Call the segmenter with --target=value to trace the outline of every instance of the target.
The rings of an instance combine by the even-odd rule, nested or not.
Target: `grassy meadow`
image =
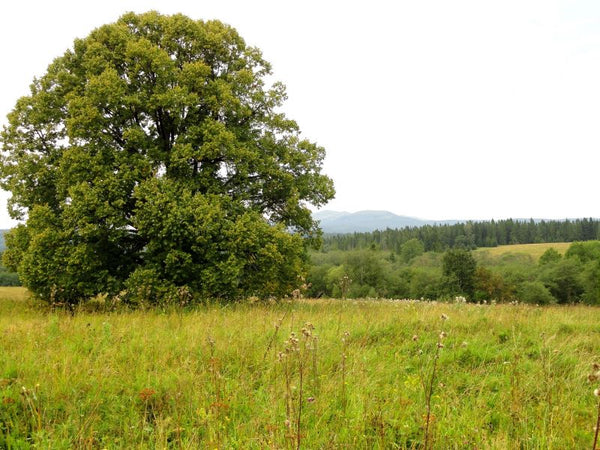
[[[536,263],[544,252],[550,248],[554,248],[558,252],[563,255],[572,243],[570,242],[560,242],[558,243],[545,243],[523,244],[502,245],[495,247],[482,247],[474,250],[474,255],[487,255],[493,257],[497,257],[508,254],[522,254],[531,256]]]
[[[600,309],[582,306],[552,307],[452,304],[403,301],[305,300],[275,304],[207,305],[190,310],[70,313],[39,309],[19,287],[0,290],[0,329],[2,334],[0,358],[0,448],[195,448],[220,449],[240,448],[447,449],[591,449],[598,404],[592,392],[596,386],[586,380],[594,362],[600,362]]]

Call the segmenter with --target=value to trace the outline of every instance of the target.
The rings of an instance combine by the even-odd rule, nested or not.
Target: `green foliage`
[[[17,273],[9,271],[6,267],[0,265],[0,286],[20,286],[21,284],[20,280]]]
[[[475,282],[476,262],[470,251],[461,249],[451,249],[444,254],[443,261],[443,273],[446,279],[448,294],[453,295],[463,295],[470,299],[474,297]]]
[[[526,281],[520,285],[518,297],[523,303],[545,305],[556,303],[556,299],[545,285],[539,281]]]
[[[544,282],[558,302],[563,304],[579,302],[584,291],[583,284],[581,279],[582,265],[577,259],[569,258],[561,261],[551,266],[545,266],[544,270],[539,274],[539,279]]]
[[[600,304],[600,259],[589,262],[585,267],[581,277],[581,282],[584,290],[583,297],[584,302],[590,304]]]
[[[9,208],[13,218],[27,218],[27,223],[8,233],[4,264],[18,271],[25,285],[38,297],[46,300],[71,303],[103,293],[115,295],[127,287],[131,301],[137,301],[145,280],[153,280],[152,302],[180,288],[189,288],[194,296],[233,299],[248,295],[279,296],[302,284],[305,244],[318,244],[319,231],[307,205],[321,206],[334,196],[332,181],[320,173],[325,149],[301,138],[297,124],[277,111],[287,96],[282,84],[265,85],[272,71],[257,49],[247,46],[234,29],[217,21],[194,21],[182,15],[165,16],[152,12],[139,15],[128,13],[113,24],[101,26],[52,63],[46,74],[31,85],[31,94],[18,101],[1,136],[4,154],[0,171],[3,188],[12,192]]]
[[[584,263],[591,261],[595,261],[600,260],[600,241],[589,241],[587,242],[574,242],[565,253],[565,258],[576,258],[580,261]]]
[[[318,252],[311,254],[311,269],[308,279],[311,286],[307,294],[311,296],[325,296],[340,297],[339,280],[346,274],[350,274],[353,281],[349,294],[354,297],[368,296],[372,297],[446,299],[461,295],[478,302],[487,301],[506,302],[521,301],[521,294],[531,297],[530,292],[539,293],[539,283],[544,286],[544,292],[549,291],[554,302],[600,304],[600,258],[594,259],[579,256],[557,258],[555,252],[546,252],[539,265],[524,246],[516,246],[515,253],[507,252],[497,255],[486,252],[472,252],[457,249],[444,253],[426,252],[405,262],[402,258],[390,258],[388,252],[364,250]],[[597,243],[589,241],[584,247],[594,249]],[[543,298],[532,302],[537,303],[551,300]],[[574,243],[571,247],[580,248],[579,243]],[[527,286],[535,281],[536,287]],[[540,252],[536,246],[532,251]],[[472,296],[468,293],[472,287]]]
[[[404,262],[408,263],[414,258],[419,256],[424,253],[424,247],[423,243],[419,240],[415,238],[413,238],[404,243],[401,248],[400,254]]]
[[[507,301],[512,299],[513,295],[513,290],[509,284],[508,286],[502,275],[483,266],[478,266],[475,272],[474,281],[474,286],[475,290],[474,299],[478,301]]]
[[[562,259],[562,255],[555,249],[551,247],[546,250],[541,256],[538,262],[538,264],[542,265],[555,263],[561,260]]]
[[[432,300],[440,298],[445,293],[440,269],[430,268],[415,268],[410,271],[409,298],[424,299]]]

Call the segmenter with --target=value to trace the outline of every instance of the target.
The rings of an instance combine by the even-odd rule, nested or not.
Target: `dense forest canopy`
[[[600,238],[600,220],[589,218],[570,220],[552,220],[528,221],[511,219],[495,221],[475,222],[471,221],[452,225],[427,225],[419,227],[407,227],[400,229],[390,229],[365,233],[358,233],[334,235],[326,235],[324,239],[324,250],[347,250],[367,248],[373,245],[382,250],[400,252],[401,247],[408,241],[416,239],[422,243],[425,251],[442,251],[449,248],[461,248],[494,247],[498,245],[523,244],[533,243],[586,241]]]

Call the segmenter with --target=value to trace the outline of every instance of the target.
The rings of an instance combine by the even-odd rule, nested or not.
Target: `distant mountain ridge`
[[[460,223],[460,220],[446,220],[442,221],[426,220],[413,217],[397,215],[388,211],[378,210],[380,211],[369,210],[359,211],[354,213],[324,210],[313,213],[313,217],[320,222],[320,226],[324,233],[331,234],[340,234],[358,232],[369,232],[377,230],[394,229],[409,227],[418,227],[426,225],[441,224],[453,224]]]

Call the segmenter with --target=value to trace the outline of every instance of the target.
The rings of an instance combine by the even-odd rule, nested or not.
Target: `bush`
[[[548,288],[540,281],[528,281],[521,284],[518,291],[518,299],[524,303],[546,305],[555,303],[558,301],[553,296]]]

